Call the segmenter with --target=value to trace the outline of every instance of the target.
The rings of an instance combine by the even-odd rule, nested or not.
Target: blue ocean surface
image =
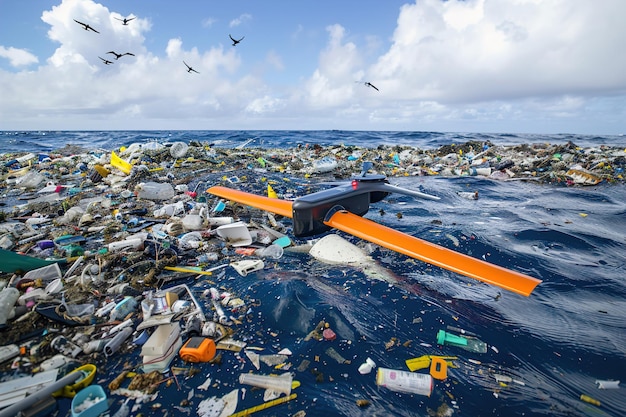
[[[389,177],[391,184],[436,195],[441,200],[431,201],[393,194],[373,205],[365,218],[454,250],[543,280],[528,298],[494,287],[342,234],[350,241],[369,250],[374,262],[388,272],[389,281],[380,280],[357,267],[322,264],[307,254],[287,251],[260,271],[242,277],[229,267],[218,285],[247,301],[255,300],[245,322],[237,326],[235,337],[272,354],[289,347],[294,378],[300,382],[294,401],[254,413],[259,416],[291,416],[303,411],[308,416],[626,416],[626,184],[602,182],[594,186],[570,186],[529,181],[498,181],[480,177],[447,177],[435,176]],[[573,143],[584,148],[625,147],[624,136],[537,135],[421,132],[324,131],[63,131],[47,132],[1,132],[0,153],[48,153],[71,144],[93,152],[108,151],[136,143],[194,141],[230,149],[240,146],[268,149],[341,144],[375,148],[380,145],[405,145],[428,149],[474,141],[504,145]],[[212,396],[221,396],[239,387],[238,374],[255,370],[243,353],[224,352],[221,365],[198,364],[201,373],[160,388],[158,398],[131,414],[147,416],[195,415],[199,401]],[[362,376],[357,369],[369,357],[380,367],[407,371],[405,360],[425,355],[457,356],[444,381],[435,380],[431,396],[396,392],[376,385],[376,370]],[[437,343],[437,332],[452,325],[488,344],[487,353],[476,353]],[[277,192],[308,192],[324,187],[310,179],[306,182],[275,175]],[[97,382],[106,386],[120,371],[129,358],[115,358],[99,368]],[[335,341],[305,340],[305,336],[323,319],[338,334]],[[248,388],[245,398],[240,400],[238,410],[263,403],[261,391]],[[618,389],[600,389],[597,381],[622,380]],[[252,181],[245,188],[263,195],[266,183]],[[124,397],[111,397],[110,414],[118,410]],[[458,192],[479,191],[478,200],[463,199]],[[339,363],[327,353],[332,346],[347,362]],[[208,376],[215,382],[208,391],[197,390]],[[600,406],[581,401],[581,393],[596,399]],[[58,415],[67,415],[67,400],[61,400]],[[191,282],[199,293],[208,287],[201,282]],[[281,373],[265,365],[261,373]],[[369,400],[369,406],[359,407],[356,400]],[[297,369],[304,359],[311,363],[301,371]],[[188,366],[176,358],[173,366]]]

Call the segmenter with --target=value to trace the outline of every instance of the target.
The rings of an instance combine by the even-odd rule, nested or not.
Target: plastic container
[[[439,330],[437,334],[437,343],[440,345],[449,345],[458,347],[471,352],[478,353],[487,353],[487,347],[486,343],[474,337],[459,336],[449,333],[448,333],[443,330]]]
[[[164,324],[157,327],[148,340],[143,345],[141,351],[141,356],[161,356],[165,355],[174,342],[180,335],[180,326],[177,321],[174,323]]]
[[[106,394],[101,385],[90,385],[77,393],[72,400],[71,405],[71,411],[72,417],[96,417],[108,410],[109,407]]]
[[[378,368],[376,380],[376,385],[384,387],[392,391],[404,393],[412,393],[427,396],[431,395],[433,387],[433,379],[430,374],[423,374],[385,368]]]
[[[115,306],[112,310],[110,314],[110,321],[118,320],[122,320],[130,313],[135,310],[138,305],[137,301],[134,297],[127,296]]]
[[[142,199],[153,200],[168,200],[176,195],[175,191],[171,184],[167,183],[149,182],[139,183],[135,188],[138,198]]]
[[[178,353],[183,361],[195,363],[202,362],[209,362],[216,356],[216,346],[213,339],[202,337],[191,337],[182,347]]]
[[[224,239],[227,243],[234,247],[245,246],[252,244],[252,237],[250,233],[246,224],[241,221],[220,226],[216,230],[217,235]]]
[[[170,346],[166,354],[162,356],[143,356],[143,363],[142,368],[144,373],[149,373],[155,370],[162,372],[167,369],[174,358],[179,351],[182,346],[182,338],[177,338],[172,346]]]
[[[231,266],[242,276],[246,276],[251,272],[263,269],[265,265],[262,260],[241,260],[243,261],[238,261],[230,263],[230,267]]]
[[[287,373],[280,376],[261,375],[255,374],[248,373],[244,374],[241,374],[238,381],[242,384],[250,385],[263,388],[290,395],[292,387],[292,378],[291,374]]]

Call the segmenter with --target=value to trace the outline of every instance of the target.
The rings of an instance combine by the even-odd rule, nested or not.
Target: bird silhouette
[[[115,55],[115,59],[117,60],[123,56],[127,55],[132,56],[136,56],[133,54],[128,52],[121,54],[117,53],[114,51],[109,51],[108,54],[112,54]]]
[[[230,39],[233,41],[233,44],[231,45],[235,46],[242,41],[245,37],[245,36],[238,40],[235,39],[229,34]]]
[[[91,30],[92,31],[96,33],[100,33],[89,25],[85,23],[83,23],[74,19],[75,22],[83,26],[83,28],[87,31]]]
[[[363,84],[369,87],[371,87],[378,91],[380,90],[375,86],[369,82],[366,82]]]
[[[187,69],[187,72],[191,73],[192,72],[198,73],[199,75],[199,72],[194,69],[190,66],[184,61],[182,62],[186,65]]]
[[[104,64],[108,65],[113,64],[113,62],[101,57],[99,57],[103,62]]]
[[[135,19],[135,17],[131,18],[123,18],[125,19],[114,18],[116,19],[123,22],[122,24],[124,25],[128,25],[128,21],[129,23],[130,21]]]

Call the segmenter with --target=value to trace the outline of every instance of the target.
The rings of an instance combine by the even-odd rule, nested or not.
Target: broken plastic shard
[[[274,354],[270,354],[272,355],[261,355],[259,360],[269,366],[275,366],[285,362],[288,358],[286,355]]]
[[[350,361],[346,359],[337,352],[333,347],[329,347],[326,351],[326,353],[340,364],[348,364],[351,362]]]
[[[598,385],[598,389],[619,389],[620,380],[597,380],[594,382]]]

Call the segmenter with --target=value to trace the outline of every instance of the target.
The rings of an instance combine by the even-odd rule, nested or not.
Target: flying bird
[[[187,72],[191,73],[192,72],[198,73],[199,75],[199,72],[194,69],[190,66],[184,61],[182,62],[186,65],[187,69],[188,67]]]
[[[231,45],[235,46],[242,41],[245,37],[245,36],[238,40],[235,39],[229,34],[230,39],[233,41],[233,44]]]
[[[108,65],[113,64],[113,62],[101,57],[99,57],[103,62],[104,64]]]
[[[374,88],[377,92],[378,91],[380,90],[375,86],[369,82],[365,82],[364,85],[366,85],[366,86]]]
[[[74,19],[75,22],[83,26],[83,28],[87,31],[91,30],[92,31],[96,33],[100,33],[89,25],[85,23],[83,23]]]
[[[124,25],[128,25],[128,21],[129,23],[130,21],[135,19],[135,17],[131,18],[123,18],[125,19],[114,18],[116,19],[123,22],[122,24]]]
[[[133,54],[128,52],[121,54],[117,53],[114,51],[109,51],[108,54],[112,54],[115,55],[115,59],[117,60],[123,56],[127,55],[132,56],[136,56]]]

